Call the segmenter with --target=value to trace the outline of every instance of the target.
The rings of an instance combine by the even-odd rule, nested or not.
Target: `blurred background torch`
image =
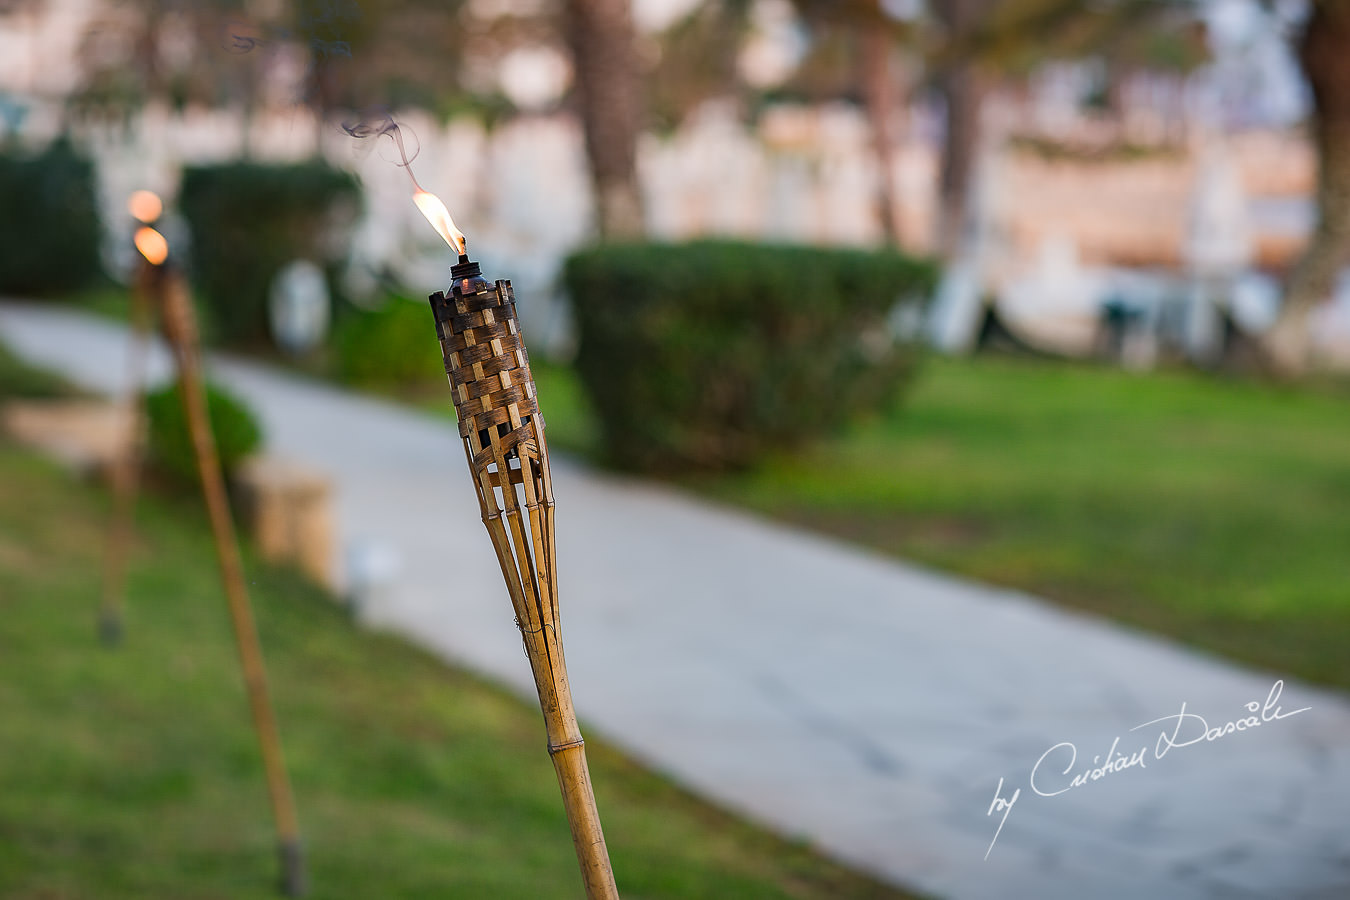
[[[137,280],[131,295],[131,342],[128,349],[126,394],[123,403],[127,418],[126,440],[112,466],[113,510],[105,553],[99,631],[105,645],[114,646],[120,642],[123,628],[123,599],[126,561],[132,534],[133,516],[144,437],[145,372],[151,308],[151,290],[155,271],[167,259],[167,242],[151,226],[160,218],[163,208],[160,198],[150,191],[138,190],[129,197],[128,211],[144,228],[137,236],[137,246],[145,260],[137,273]]]
[[[138,229],[133,241],[146,262],[138,279],[141,292],[154,300],[176,367],[178,385],[212,530],[255,730],[258,735],[279,842],[282,890],[289,897],[303,896],[308,887],[293,796],[283,757],[278,728],[269,695],[261,649],[244,579],[235,529],[226,494],[224,479],[209,421],[201,368],[198,331],[185,279],[170,261],[167,240],[148,224]]]

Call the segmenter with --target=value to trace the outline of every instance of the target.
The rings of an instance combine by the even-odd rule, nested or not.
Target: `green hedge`
[[[346,382],[369,387],[401,387],[445,381],[444,364],[433,321],[428,312],[426,301],[414,302],[402,297],[390,297],[379,310],[351,312],[342,318],[333,335],[334,361],[338,375]]]
[[[102,236],[93,165],[65,140],[58,140],[37,156],[5,152],[0,155],[0,248],[0,292],[35,295],[59,293],[83,287],[101,275],[99,244]]]
[[[792,447],[893,402],[914,370],[915,349],[892,338],[886,322],[898,302],[920,302],[933,286],[937,270],[929,263],[885,252],[703,241],[678,245],[604,245],[569,257],[563,274],[579,332],[577,369],[598,413],[610,462],[623,468],[648,471],[733,468],[748,465],[771,449]]]
[[[149,394],[145,400],[148,424],[149,454],[155,464],[172,476],[195,483],[198,478],[197,464],[177,384]],[[262,442],[262,432],[256,416],[245,403],[226,390],[212,383],[206,383],[208,414],[222,468],[228,475],[242,459],[259,448]]]
[[[358,208],[359,194],[356,177],[318,162],[278,165],[238,162],[224,165],[186,168],[179,203],[191,229],[191,270],[201,298],[210,311],[216,337],[227,343],[255,344],[268,340],[268,295],[273,277],[286,263],[299,258],[311,259],[330,273],[330,289],[335,285],[331,276],[345,255]]]

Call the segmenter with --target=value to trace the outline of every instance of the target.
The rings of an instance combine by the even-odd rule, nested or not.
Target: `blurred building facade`
[[[1104,111],[1088,102],[1102,80],[1091,64],[1046,65],[1017,89],[998,92],[985,103],[985,145],[980,149],[974,214],[987,243],[981,266],[987,289],[999,295],[1058,253],[1076,266],[1185,270],[1194,260],[1189,229],[1199,205],[1215,202],[1205,175],[1219,165],[1227,174],[1222,202],[1241,219],[1249,250],[1236,268],[1280,270],[1294,258],[1312,222],[1313,155],[1297,126],[1306,102],[1278,36],[1254,35],[1244,21],[1245,0],[1215,0],[1209,11],[1215,60],[1189,75],[1136,72],[1114,84],[1112,109]],[[282,55],[271,60],[263,106],[182,109],[151,103],[118,120],[70,119],[66,99],[76,86],[79,56],[95,51],[100,23],[119,12],[97,0],[49,0],[0,20],[0,120],[7,135],[36,146],[68,129],[90,150],[97,161],[112,270],[124,264],[130,226],[122,212],[125,196],[144,186],[173,198],[182,166],[247,156],[260,160],[294,160],[318,155],[361,176],[366,200],[351,263],[351,288],[355,294],[385,276],[422,289],[444,278],[445,250],[410,201],[409,181],[388,146],[357,142],[298,102],[304,67]],[[847,103],[769,105],[750,124],[733,101],[709,101],[672,133],[644,135],[638,157],[650,235],[673,240],[706,234],[809,243],[877,244],[885,237],[877,203],[880,174],[864,112]],[[582,134],[575,119],[553,108],[513,116],[491,127],[463,116],[442,124],[419,110],[393,111],[416,145],[414,167],[421,185],[443,197],[482,260],[497,271],[510,271],[525,297],[551,298],[560,261],[590,236],[592,211]],[[941,109],[931,95],[919,94],[895,111],[897,143],[891,160],[901,244],[913,252],[931,252],[936,222]],[[564,90],[567,66],[546,54],[533,60],[514,57],[502,66],[503,88],[544,105]],[[638,5],[638,21],[651,29],[669,21],[683,4],[654,1]],[[543,328],[560,328],[566,317],[546,300],[522,313]],[[751,59],[775,59],[761,41],[747,47]],[[98,53],[134,53],[134,47],[103,47]],[[1023,314],[1038,316],[1035,302],[1022,301]]]

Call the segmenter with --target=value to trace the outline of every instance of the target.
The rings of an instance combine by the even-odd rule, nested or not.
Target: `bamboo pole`
[[[259,741],[279,843],[283,890],[288,897],[302,896],[308,888],[296,811],[271,701],[258,636],[244,580],[237,541],[213,434],[210,427],[201,373],[197,327],[182,275],[161,266],[156,271],[162,324],[177,367],[178,382],[212,530],[253,721]]]
[[[141,267],[132,299],[131,316],[132,336],[128,349],[126,394],[123,402],[128,412],[128,437],[112,465],[113,507],[105,551],[102,594],[98,631],[103,644],[111,647],[120,644],[124,628],[123,619],[126,565],[134,532],[133,519],[143,453],[145,418],[145,374],[151,313],[150,290],[154,276],[148,263]]]
[[[617,900],[618,894],[595,801],[582,738],[574,710],[559,631],[552,492],[543,420],[536,403],[535,386],[517,324],[513,290],[507,280],[491,284],[481,277],[478,265],[461,256],[449,297],[438,291],[430,299],[459,421],[459,428],[483,519],[502,570],[529,661],[545,721],[548,750],[556,772],[587,896],[591,900]]]

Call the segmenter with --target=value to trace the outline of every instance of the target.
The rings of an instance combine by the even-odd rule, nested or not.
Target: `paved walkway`
[[[554,464],[564,634],[577,704],[588,727],[704,795],[885,879],[958,900],[1160,898],[1347,898],[1350,892],[1350,704],[1341,696],[1286,681],[1278,705],[1265,708],[1277,674],[1252,672],[1046,605],[1034,598],[936,574],[688,498],[652,484],[610,477],[559,458]],[[275,452],[311,462],[336,478],[343,538],[383,540],[398,549],[404,565],[394,593],[374,614],[378,623],[533,697],[531,681],[500,576],[478,517],[457,436],[447,422],[307,382],[257,364],[217,359],[213,371],[260,410]],[[0,341],[97,389],[115,389],[123,371],[124,335],[117,327],[72,312],[7,304],[0,307]],[[1218,726],[1251,715],[1266,724],[1191,744],[1200,720]],[[1002,812],[988,815],[996,793],[1014,804],[986,861]],[[1097,759],[1119,770],[1069,788]]]

